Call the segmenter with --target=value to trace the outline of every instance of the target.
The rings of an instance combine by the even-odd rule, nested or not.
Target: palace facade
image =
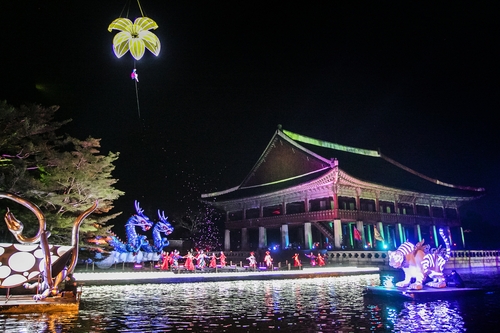
[[[240,185],[223,191],[202,194],[202,200],[226,212],[224,251],[251,250],[271,247],[311,249],[315,248],[336,250],[345,249],[394,249],[407,240],[414,242],[424,240],[437,248],[439,241],[438,229],[443,229],[457,249],[465,245],[464,235],[458,210],[460,206],[483,195],[484,189],[449,184],[425,176],[391,159],[377,151],[344,146],[304,136],[284,130],[279,127],[257,162]]]

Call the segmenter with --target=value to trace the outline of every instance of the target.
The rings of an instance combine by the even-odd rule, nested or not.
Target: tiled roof
[[[342,146],[313,139],[302,137],[294,133],[278,130],[275,134],[259,159],[248,175],[239,186],[226,193],[216,195],[212,194],[206,194],[201,197],[217,197],[217,201],[232,200],[274,192],[306,183],[321,177],[333,168],[333,160],[337,159],[339,169],[350,176],[362,181],[376,185],[415,192],[437,195],[457,197],[480,197],[484,192],[468,190],[451,185],[446,186],[438,184],[437,181],[421,175],[374,151]]]

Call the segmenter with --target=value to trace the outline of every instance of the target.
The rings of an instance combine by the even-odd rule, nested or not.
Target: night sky
[[[488,196],[471,205],[488,222],[500,224],[500,184],[497,177],[499,154],[498,136],[500,33],[498,10],[494,5],[411,1],[329,2],[310,3],[237,1],[140,1],[145,15],[156,21],[160,27],[153,31],[163,43],[158,58],[148,52],[138,63],[140,118],[138,112],[134,82],[129,78],[134,65],[130,53],[117,60],[112,50],[112,40],[116,32],[107,32],[107,26],[121,14],[133,20],[140,14],[137,2],[117,1],[55,1],[37,1],[36,9],[30,12],[20,4],[2,4],[4,41],[1,46],[3,74],[0,98],[14,105],[31,102],[46,106],[60,105],[59,117],[74,119],[64,129],[68,134],[83,139],[90,135],[102,139],[102,153],[121,152],[114,175],[120,180],[115,186],[127,193],[116,202],[116,208],[124,211],[123,222],[134,212],[134,200],[138,199],[148,215],[155,218],[157,208],[169,215],[182,208],[190,194],[225,189],[239,184],[260,156],[280,123],[287,130],[336,143],[368,149],[380,149],[382,153],[426,175],[448,183],[487,188]]]

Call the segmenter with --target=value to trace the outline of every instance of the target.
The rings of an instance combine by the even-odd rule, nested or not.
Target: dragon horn
[[[135,202],[135,208],[138,214],[141,215],[143,215],[141,214],[145,211],[142,209],[141,210],[140,204],[136,199]]]
[[[167,218],[169,217],[165,217],[165,214],[163,210],[160,216],[160,211],[158,208],[158,215],[161,221],[166,222],[167,222]]]

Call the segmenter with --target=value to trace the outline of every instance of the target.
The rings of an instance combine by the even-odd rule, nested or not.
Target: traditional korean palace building
[[[202,194],[202,200],[226,212],[224,247],[226,251],[235,250],[250,250],[266,248],[272,245],[267,241],[271,238],[283,248],[299,245],[303,249],[321,248],[332,249],[394,249],[407,240],[415,242],[423,239],[437,248],[439,240],[438,229],[443,228],[458,248],[465,245],[458,209],[463,204],[478,198],[484,194],[484,189],[453,185],[429,178],[385,156],[378,151],[353,148],[311,138],[284,130],[279,127],[259,159],[240,185],[220,192]]]

